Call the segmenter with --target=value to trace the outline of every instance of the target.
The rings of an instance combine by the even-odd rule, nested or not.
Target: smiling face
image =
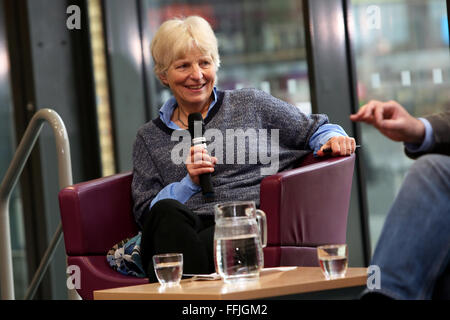
[[[201,110],[209,104],[216,78],[216,67],[211,56],[203,54],[198,48],[194,47],[189,50],[185,56],[172,62],[165,74],[160,75],[161,82],[169,86],[179,105],[187,112],[197,112]]]

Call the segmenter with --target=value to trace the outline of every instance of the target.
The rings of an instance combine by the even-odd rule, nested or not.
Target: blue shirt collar
[[[178,125],[171,121],[171,117],[177,105],[177,102],[174,96],[171,96],[163,105],[159,110],[159,114],[160,118],[165,125],[170,128],[176,130],[181,129]],[[217,90],[215,86],[213,89],[213,96],[214,96],[213,100],[209,106],[207,116],[212,108],[213,108],[217,101]]]

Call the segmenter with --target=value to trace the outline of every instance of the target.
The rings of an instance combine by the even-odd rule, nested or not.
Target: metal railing
[[[15,299],[14,289],[13,268],[11,249],[9,214],[9,199],[27,160],[39,136],[41,130],[45,122],[48,122],[52,129],[55,136],[58,161],[59,185],[61,189],[72,184],[72,173],[70,153],[70,147],[67,132],[64,123],[58,114],[53,109],[41,109],[33,116],[15,153],[10,165],[0,186],[0,274],[1,294],[3,300],[10,300]],[[25,298],[31,299],[43,277],[61,237],[62,233],[62,228],[60,223],[50,243],[27,291]],[[74,293],[69,292],[69,296],[73,297]]]

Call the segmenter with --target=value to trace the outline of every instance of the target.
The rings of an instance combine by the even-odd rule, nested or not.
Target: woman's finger
[[[211,158],[206,149],[201,146],[192,146],[190,150],[190,161],[193,163],[198,163],[203,160],[212,162]]]
[[[214,166],[212,162],[204,160],[200,160],[202,161],[199,161],[189,165],[189,167],[196,169],[196,168],[207,167],[212,167]]]
[[[331,147],[332,151],[331,154],[334,156],[340,155],[341,153],[341,148],[340,144],[339,139],[333,139],[331,143]]]
[[[192,176],[196,176],[207,173],[210,173],[214,171],[214,168],[212,167],[200,167],[198,168],[197,168],[190,170],[190,175]]]
[[[346,155],[351,155],[353,153],[352,148],[352,144],[351,139],[346,139],[346,146],[347,152],[346,150]]]
[[[317,152],[317,157],[318,155],[320,157],[325,156],[325,152],[323,151],[331,149],[331,147],[330,140],[328,140]]]

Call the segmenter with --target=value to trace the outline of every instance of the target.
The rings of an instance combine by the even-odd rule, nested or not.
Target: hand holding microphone
[[[189,115],[188,119],[189,129],[192,139],[192,145],[190,149],[190,153],[186,162],[186,166],[191,179],[194,183],[201,186],[203,195],[208,198],[212,198],[214,195],[211,179],[211,174],[214,170],[214,166],[217,162],[217,158],[210,156],[206,149],[206,140],[203,136],[203,119],[201,113],[194,113]]]
[[[217,158],[212,157],[208,154],[207,150],[200,146],[192,146],[190,149],[190,153],[188,157],[188,161],[186,161],[187,165],[186,166],[191,179],[195,184],[200,185],[200,181],[199,176],[202,174],[206,174],[214,172],[214,166],[217,162]]]

